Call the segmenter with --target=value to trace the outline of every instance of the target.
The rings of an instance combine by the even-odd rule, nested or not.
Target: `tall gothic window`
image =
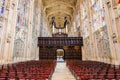
[[[18,27],[22,26],[23,27],[27,27],[28,26],[29,12],[30,0],[19,0],[18,4],[18,8],[17,21],[17,25]]]

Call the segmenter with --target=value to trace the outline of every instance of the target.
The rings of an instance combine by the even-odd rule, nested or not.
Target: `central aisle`
[[[55,71],[52,76],[52,80],[76,80],[69,70],[66,65],[66,62],[58,62],[56,66]]]

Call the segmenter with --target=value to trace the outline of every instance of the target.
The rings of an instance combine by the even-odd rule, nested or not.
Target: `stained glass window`
[[[30,0],[19,0],[18,4],[18,8],[17,21],[17,26],[22,26],[27,27],[28,25],[29,16],[28,18],[29,12],[29,8]]]
[[[94,1],[93,8],[94,12],[93,17],[93,24],[94,22],[93,32],[94,32],[102,27],[106,26],[105,25],[105,11],[103,7],[103,0],[99,0],[95,2]]]
[[[4,12],[4,6],[5,2],[4,4],[5,1],[4,0],[0,0],[0,14],[3,14]]]

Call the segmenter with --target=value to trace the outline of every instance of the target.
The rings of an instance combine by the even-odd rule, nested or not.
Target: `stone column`
[[[10,36],[8,32],[8,41],[10,37],[11,38],[10,41],[9,50],[8,51],[9,55],[8,58],[8,62],[11,62],[9,63],[13,62],[13,58],[12,60],[13,54],[14,40],[15,34],[15,30],[17,18],[17,10],[18,4],[18,0],[14,0],[16,1],[12,1],[11,6],[11,10],[12,8],[10,15],[11,13],[10,17],[11,15],[13,16],[9,18],[12,19],[12,22],[10,22],[11,26],[10,27],[11,30],[10,31],[11,35]]]
[[[34,54],[30,54],[32,53],[32,49],[34,51],[33,49],[35,48],[31,48],[35,46],[32,46],[33,41],[32,38],[32,31],[33,27],[32,29],[33,25],[33,21],[34,9],[34,0],[31,0],[30,2],[29,11],[30,15],[29,13],[29,21],[28,28],[28,32],[27,45],[27,52],[25,53],[27,53],[25,58],[28,60],[32,60],[34,56],[35,52]]]
[[[110,48],[111,52],[111,56],[110,61],[111,59],[111,64],[119,65],[119,58],[118,57],[120,56],[119,54],[120,50],[119,52],[120,48],[120,46],[117,44],[119,43],[115,43],[117,42],[112,39],[116,36],[117,36],[116,33],[117,35],[117,31],[114,19],[115,17],[113,13],[113,7],[111,3],[111,0],[109,1],[104,2],[106,14],[107,24],[108,22],[107,27],[109,36]],[[112,15],[111,16],[111,14],[112,14]]]

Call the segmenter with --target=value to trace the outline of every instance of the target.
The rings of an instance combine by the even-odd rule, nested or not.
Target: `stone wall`
[[[0,64],[4,64],[16,62],[30,60],[38,60],[39,56],[39,52],[37,44],[37,40],[38,36],[47,36],[51,36],[49,31],[47,25],[44,24],[46,24],[45,17],[41,17],[43,16],[42,12],[43,13],[42,3],[41,1],[43,0],[1,0],[0,3]],[[42,32],[41,27],[45,28],[46,29]],[[44,19],[44,23],[41,19],[41,18]],[[44,31],[45,33],[44,35],[43,33]],[[42,33],[42,35],[40,34]]]
[[[76,14],[78,11],[79,13],[73,16],[76,17],[78,15],[80,16],[80,19],[74,19],[73,22],[73,26],[75,22],[76,27],[77,29],[77,24],[80,24],[80,33],[82,37],[83,35],[84,41],[84,46],[82,47],[83,55],[82,59],[85,60],[90,60],[99,61],[107,63],[115,64],[116,65],[120,65],[120,59],[119,55],[120,49],[120,41],[119,37],[120,33],[120,20],[119,13],[120,9],[120,4],[118,4],[117,0],[88,0],[90,1],[84,0],[78,0],[79,2],[77,6]],[[73,36],[74,36],[74,34],[72,34]],[[79,4],[79,8],[78,6]],[[76,35],[75,33],[75,37]]]

